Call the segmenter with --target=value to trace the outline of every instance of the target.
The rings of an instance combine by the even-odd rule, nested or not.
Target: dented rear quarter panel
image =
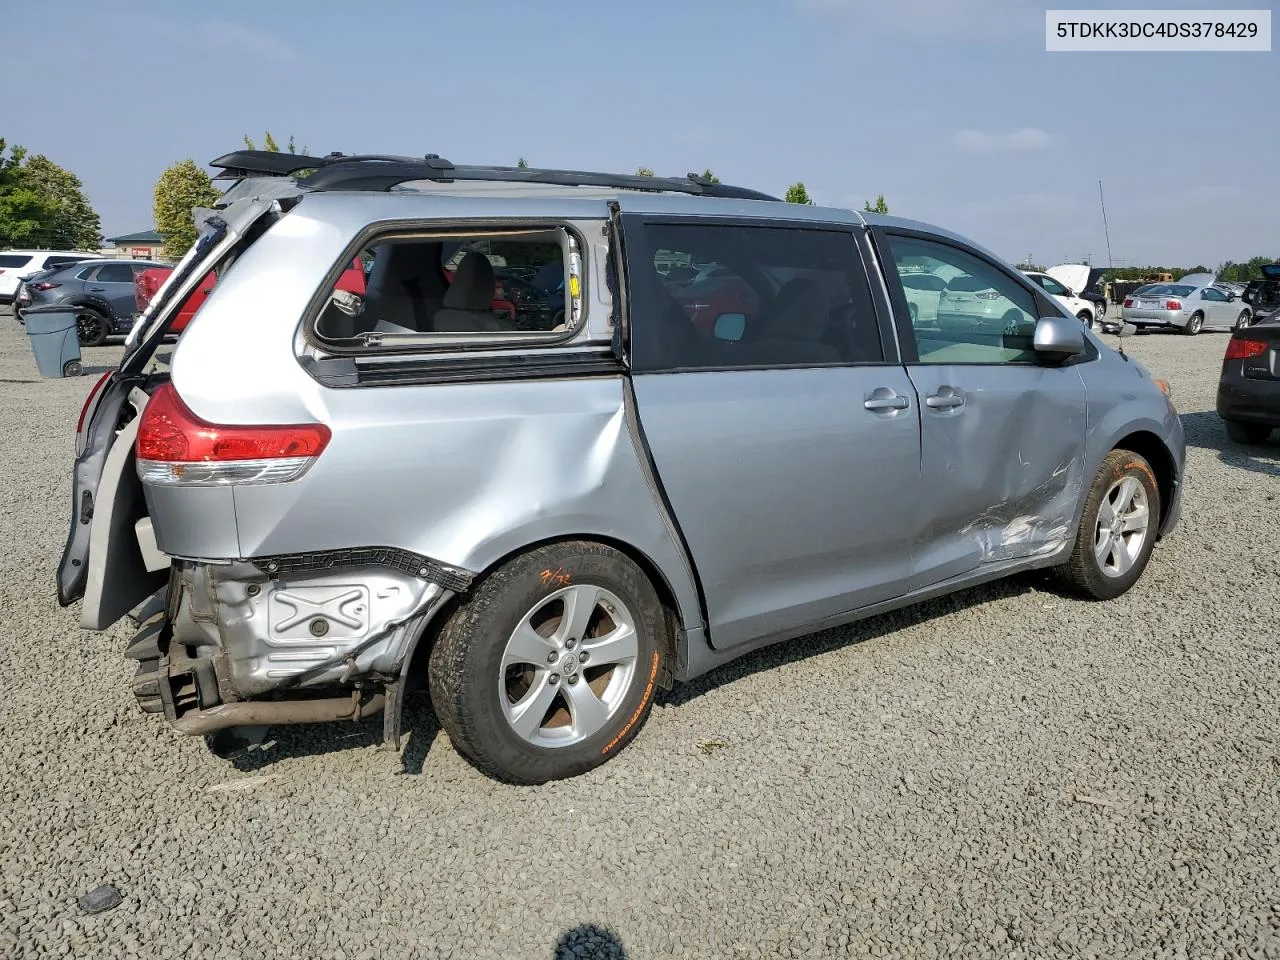
[[[621,375],[488,382],[338,388],[321,385],[299,363],[300,326],[316,290],[353,241],[371,222],[475,220],[487,208],[484,198],[329,194],[309,197],[271,227],[218,283],[176,347],[171,364],[172,383],[194,414],[213,423],[250,424],[326,423],[333,433],[328,447],[305,476],[292,483],[236,486],[232,506],[199,525],[179,518],[192,505],[183,489],[146,489],[160,550],[191,558],[226,559],[228,534],[234,530],[238,559],[358,547],[397,547],[479,574],[511,553],[545,540],[585,537],[618,541],[646,557],[671,589],[682,623],[690,630],[702,624],[695,580],[649,486],[627,416],[625,382]],[[494,217],[606,222],[607,207],[603,201],[491,199]],[[608,295],[599,281],[588,286],[588,338],[607,341]],[[593,263],[599,258],[598,230],[588,238]]]

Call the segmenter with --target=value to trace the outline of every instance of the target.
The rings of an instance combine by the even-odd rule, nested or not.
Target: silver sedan
[[[1195,335],[1203,329],[1233,330],[1248,325],[1252,312],[1235,294],[1211,285],[1204,286],[1170,283],[1147,288],[1125,299],[1122,308],[1123,321],[1139,327],[1173,327],[1188,335]]]

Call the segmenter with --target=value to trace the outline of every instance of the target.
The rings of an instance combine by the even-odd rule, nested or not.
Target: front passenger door
[[[988,564],[1052,553],[1074,534],[1072,525],[1083,482],[1087,396],[1076,366],[1046,366],[1038,362],[1031,343],[1037,318],[1055,309],[1003,265],[955,241],[912,232],[882,232],[876,238],[890,283],[907,370],[921,400],[921,530],[913,561],[913,590],[938,583]],[[963,295],[942,294],[937,323],[910,322],[908,283],[918,285],[920,275],[946,277],[949,290],[964,291]]]

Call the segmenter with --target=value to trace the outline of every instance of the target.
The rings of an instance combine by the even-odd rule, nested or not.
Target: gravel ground
[[[411,739],[401,757],[376,747],[377,724],[284,729],[271,749],[234,766],[135,708],[121,651],[126,629],[89,635],[53,600],[52,571],[65,534],[72,427],[93,378],[38,383],[24,338],[8,320],[0,324],[0,501],[5,542],[0,610],[0,728],[7,733],[0,756],[0,957],[648,957],[885,956],[922,957],[1280,957],[1280,656],[1277,651],[1280,442],[1248,452],[1227,442],[1212,407],[1223,336],[1143,336],[1126,341],[1130,351],[1171,382],[1191,445],[1184,520],[1133,593],[1105,606],[1066,600],[1026,577],[766,651],[663,698],[638,742],[593,775],[541,788],[510,788],[483,779],[453,752],[421,701],[410,712]],[[124,902],[101,915],[84,916],[75,898],[102,882],[118,886]],[[87,354],[90,370],[119,355],[107,347]]]

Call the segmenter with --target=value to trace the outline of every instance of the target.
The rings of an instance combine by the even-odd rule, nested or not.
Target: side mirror
[[[726,313],[717,316],[713,327],[713,334],[716,339],[734,342],[740,341],[745,333],[747,317],[743,313]]]
[[[1234,302],[1237,300],[1237,296],[1235,292],[1230,292],[1226,295],[1229,302]]]
[[[1085,350],[1084,326],[1077,320],[1058,316],[1041,317],[1036,323],[1033,339],[1033,348],[1037,355],[1047,360],[1065,360],[1080,354]]]

